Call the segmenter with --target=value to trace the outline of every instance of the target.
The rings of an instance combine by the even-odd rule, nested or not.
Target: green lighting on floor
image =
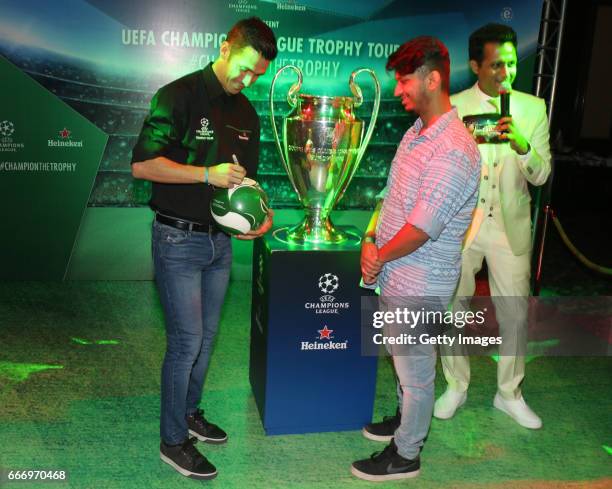
[[[610,455],[612,455],[612,447],[606,445],[602,445],[602,448]]]
[[[71,340],[76,343],[78,344],[87,345],[91,344],[91,342],[87,340],[80,338],[72,337]]]
[[[71,340],[76,343],[78,344],[85,345],[97,344],[98,345],[116,345],[120,343],[118,340],[97,340],[91,341],[81,338],[72,337]]]
[[[528,342],[527,349],[528,355],[525,356],[525,363],[529,363],[536,358],[543,356],[546,351],[551,348],[559,345],[560,341],[559,339],[552,339],[548,340],[534,342]],[[499,354],[492,354],[491,357],[493,361],[498,362],[499,360]]]
[[[0,375],[8,378],[11,380],[19,382],[25,381],[31,374],[50,369],[61,369],[65,368],[61,365],[34,364],[24,363],[0,362]]]

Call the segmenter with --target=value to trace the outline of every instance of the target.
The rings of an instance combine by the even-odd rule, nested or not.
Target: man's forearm
[[[384,263],[400,258],[413,252],[425,243],[430,237],[423,231],[411,224],[407,223],[400,230],[396,235],[379,250],[379,259]]]
[[[383,200],[379,200],[374,210],[369,222],[365,231],[364,236],[372,238],[375,238],[377,225],[380,211],[382,207]]]
[[[147,180],[160,183],[176,183],[180,184],[201,183],[205,182],[205,173],[206,169],[203,167],[180,164],[165,157],[157,157],[153,159],[132,163],[132,174],[135,178]]]

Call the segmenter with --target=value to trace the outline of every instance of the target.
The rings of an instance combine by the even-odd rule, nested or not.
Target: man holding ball
[[[216,227],[209,208],[214,187],[230,188],[241,183],[245,176],[255,177],[258,165],[260,124],[254,108],[241,92],[266,72],[269,64],[277,55],[276,39],[270,28],[258,18],[253,17],[234,24],[221,46],[218,59],[203,69],[178,79],[163,87],[155,95],[132,155],[133,177],[153,182],[150,206],[155,212],[152,235],[155,278],[165,316],[167,347],[162,369],[161,390],[161,459],[185,476],[196,479],[213,479],[218,471],[195,447],[196,440],[217,444],[227,442],[227,434],[216,425],[208,422],[199,406],[205,377],[229,280],[232,257],[231,238]],[[235,237],[252,240],[266,233],[272,226],[272,211],[259,229]]]

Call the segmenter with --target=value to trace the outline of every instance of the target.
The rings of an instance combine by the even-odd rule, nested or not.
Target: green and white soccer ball
[[[245,177],[242,183],[230,189],[220,188],[215,190],[210,206],[213,217],[221,229],[230,234],[245,234],[260,227],[266,219],[269,207],[267,196],[256,181]]]

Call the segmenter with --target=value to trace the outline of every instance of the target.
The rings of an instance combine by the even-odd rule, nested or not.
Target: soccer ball
[[[230,234],[245,234],[260,227],[266,219],[269,207],[267,196],[256,181],[245,177],[242,183],[229,189],[223,188],[215,190],[210,207],[213,218],[222,230]]]

